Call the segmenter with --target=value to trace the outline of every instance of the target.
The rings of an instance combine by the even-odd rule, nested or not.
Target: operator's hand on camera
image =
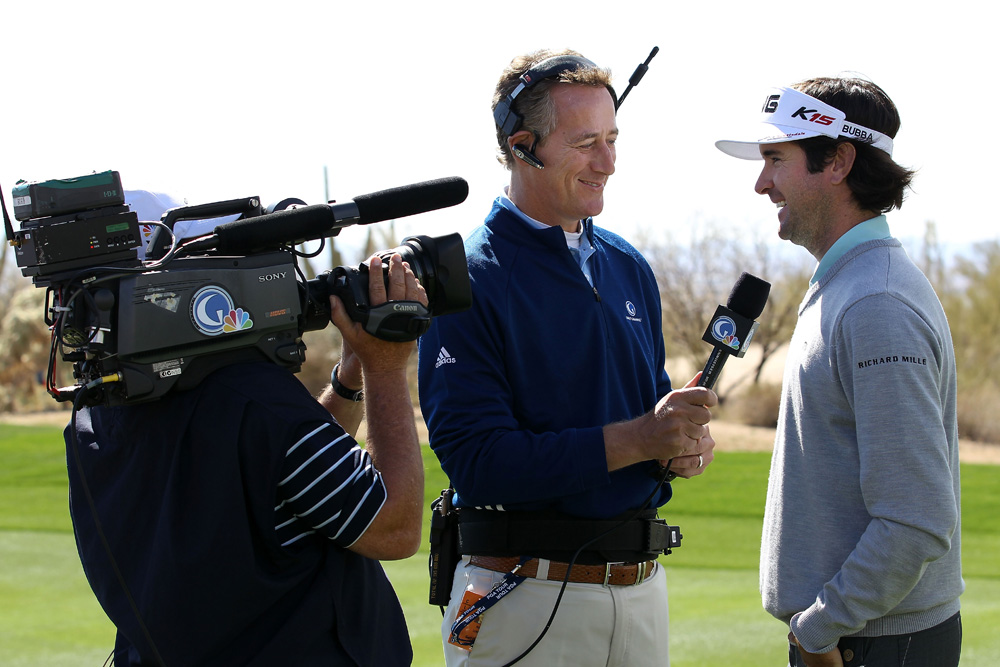
[[[671,468],[681,476],[689,477],[701,473],[714,456],[713,452],[715,444],[708,427],[711,417],[711,408],[717,405],[719,399],[713,390],[697,386],[698,374],[682,388],[672,391],[662,398],[653,410],[633,420],[604,426],[605,447],[609,471],[643,461],[658,460],[663,465],[672,459]]]
[[[339,297],[330,296],[331,321],[342,333],[345,345],[358,356],[366,373],[405,367],[407,361],[414,346],[413,342],[389,342],[375,338],[366,332],[361,324],[350,319]],[[417,301],[426,306],[428,302],[424,288],[420,285],[412,271],[397,252],[389,260],[387,293],[383,272],[382,261],[377,255],[366,261],[369,271],[369,304],[376,307],[388,301]]]

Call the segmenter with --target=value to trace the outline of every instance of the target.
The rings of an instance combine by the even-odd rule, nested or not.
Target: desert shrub
[[[51,338],[44,320],[44,291],[29,287],[14,291],[10,296],[8,306],[0,322],[0,350],[3,350],[4,362],[0,369],[0,412],[36,411],[55,408],[56,404],[44,390],[44,375],[47,365]]]
[[[1000,424],[996,417],[1000,410],[1000,339],[994,334],[1000,326],[1000,241],[986,241],[973,246],[970,257],[959,256],[955,260],[951,288],[942,294],[942,301],[949,319],[958,367],[959,402],[959,424],[961,436],[979,441],[1000,443]]]
[[[720,411],[720,418],[751,426],[775,427],[777,423],[781,392],[780,384],[760,382],[748,385],[736,394],[730,394],[725,400]]]
[[[965,387],[960,382],[958,396],[958,422],[960,438],[981,442],[1000,444],[1000,421],[996,417],[1000,410],[1000,386],[994,383],[983,383],[978,386]]]

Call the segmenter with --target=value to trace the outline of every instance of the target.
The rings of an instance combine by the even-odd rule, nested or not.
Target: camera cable
[[[669,464],[660,471],[657,483],[650,494],[643,502],[638,509],[615,525],[587,541],[578,547],[569,562],[558,594],[552,610],[544,627],[537,637],[522,653],[512,660],[504,664],[503,667],[509,667],[520,661],[538,645],[550,628],[560,606],[563,595],[568,585],[572,569],[577,559],[585,549],[599,540],[611,534],[629,522],[637,518],[650,504],[667,480],[670,473]]]

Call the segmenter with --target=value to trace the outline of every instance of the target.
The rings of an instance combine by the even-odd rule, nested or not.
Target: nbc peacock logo
[[[241,308],[237,308],[229,313],[224,319],[223,333],[229,333],[246,329],[252,328],[253,323],[248,314]]]
[[[251,329],[254,323],[249,314],[241,307],[236,307],[230,295],[222,288],[215,286],[206,286],[197,291],[191,301],[191,319],[197,329],[206,335],[214,336],[226,333],[234,333]]]

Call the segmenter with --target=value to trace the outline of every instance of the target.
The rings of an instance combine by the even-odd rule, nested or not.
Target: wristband
[[[345,399],[355,402],[361,402],[364,398],[364,394],[363,389],[354,390],[346,387],[339,382],[337,376],[337,372],[341,363],[338,362],[334,367],[331,376],[331,387],[335,393]]]

